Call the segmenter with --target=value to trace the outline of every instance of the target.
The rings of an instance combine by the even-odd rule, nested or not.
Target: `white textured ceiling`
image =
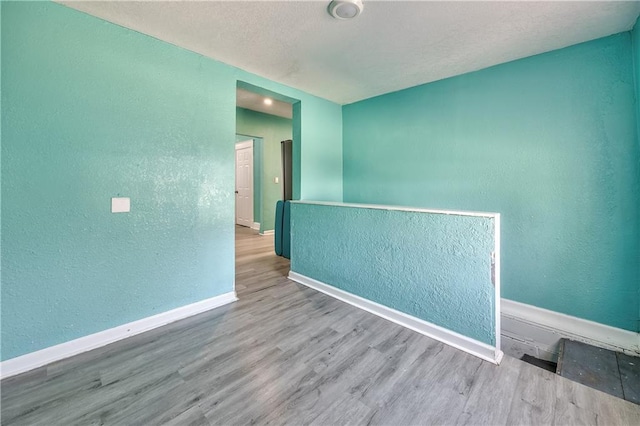
[[[640,2],[595,2],[591,1],[527,2],[434,2],[418,1],[408,2],[363,0],[365,6],[362,15],[351,21],[337,21],[327,14],[328,1],[229,1],[188,2],[182,1],[110,2],[63,2],[68,6],[276,81],[342,104],[433,81],[613,34],[631,29],[640,11]]]
[[[272,104],[268,105],[264,103],[266,97],[253,92],[238,88],[236,91],[236,105],[243,108],[291,119],[292,117],[292,104],[272,99]]]

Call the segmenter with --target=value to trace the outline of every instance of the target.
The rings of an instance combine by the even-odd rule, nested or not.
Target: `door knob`
[[[238,194],[239,193],[236,189],[235,193]]]

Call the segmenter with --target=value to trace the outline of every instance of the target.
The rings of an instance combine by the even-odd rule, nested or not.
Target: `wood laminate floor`
[[[238,302],[3,381],[1,385],[2,424],[85,425],[147,425],[318,424],[379,424],[398,425],[441,424],[536,425],[549,424],[640,425],[640,407],[507,356],[499,367],[287,280],[288,261],[272,254],[273,237],[258,236],[248,229],[237,228],[236,263]]]

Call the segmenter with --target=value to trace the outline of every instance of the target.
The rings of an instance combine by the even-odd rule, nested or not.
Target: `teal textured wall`
[[[2,24],[2,8],[0,4],[0,82],[2,81],[2,57],[1,52],[2,48],[1,44]],[[2,294],[1,290],[2,276],[2,266],[0,261],[0,310],[2,306]],[[0,214],[0,258],[2,251],[2,240],[1,236],[2,222],[2,215]],[[0,84],[0,111],[2,111],[2,85]],[[0,151],[0,176],[2,176],[2,159],[1,148]],[[0,118],[0,143],[2,140],[2,121]],[[2,340],[0,337],[0,362],[2,359]],[[2,329],[2,316],[0,312],[0,332]],[[2,196],[0,190],[0,211],[1,213],[1,202]]]
[[[640,156],[636,136],[636,126],[630,32],[601,39],[363,101],[343,107],[344,202],[410,205],[442,209],[493,211],[502,213],[502,295],[506,298],[633,331],[638,331],[640,234],[639,230]]]
[[[636,138],[639,148],[640,146],[640,18],[639,16],[632,31],[632,51],[634,67],[635,96],[636,108],[636,125],[637,127]],[[639,300],[640,298],[640,252],[637,259],[638,273],[638,288]],[[638,305],[638,320],[639,324],[638,326],[640,329],[640,302]],[[640,204],[640,195],[637,199],[638,204]]]
[[[324,201],[342,201],[343,195],[343,156],[342,113],[341,109],[328,108],[316,99],[294,105],[294,150],[296,149],[296,106],[299,106],[303,117],[309,114],[314,114],[313,110],[318,112],[313,121],[302,121],[300,131],[302,142],[299,161],[294,151],[294,169],[293,173],[295,178],[295,165],[297,161],[303,165],[301,169],[301,193],[299,198],[294,195],[294,199],[302,199]],[[314,135],[312,139],[315,143],[309,143],[309,133]],[[339,161],[333,161],[339,157]]]
[[[301,100],[299,145],[303,148],[299,165],[300,194],[310,198],[342,199],[342,181],[332,171],[341,169],[341,106],[323,100],[57,4],[2,2],[2,199],[2,360],[7,359],[233,290],[234,270],[234,195],[235,92],[238,79]],[[112,196],[131,196],[131,214],[111,214],[108,207]],[[328,148],[326,157],[314,158],[315,145]],[[325,180],[333,182],[328,188],[322,185]]]
[[[636,104],[637,139],[640,146],[640,18],[639,16],[631,32],[632,38],[632,53],[634,68],[635,96]],[[640,267],[640,258],[638,263]]]
[[[291,203],[291,270],[301,274],[488,344],[495,346],[495,290],[491,282],[491,255],[495,246],[495,223],[493,218],[360,208]]]
[[[275,218],[275,203],[282,198],[281,140],[292,139],[293,124],[291,119],[266,114],[237,107],[237,117],[236,126],[237,132],[242,134],[259,136],[263,138],[263,153],[264,151],[262,174],[261,178],[262,210],[260,214],[261,219],[261,231],[274,230]],[[280,177],[279,184],[274,183],[274,177]]]

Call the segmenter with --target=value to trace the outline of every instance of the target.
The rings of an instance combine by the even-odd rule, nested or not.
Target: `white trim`
[[[266,230],[259,234],[263,236],[270,235],[274,235],[275,231],[276,230]]]
[[[236,143],[235,146],[235,150],[239,150],[249,148],[253,148],[253,139],[250,139],[245,141]]]
[[[288,278],[294,281],[383,318],[461,350],[495,364],[500,364],[503,352],[494,347],[420,319],[342,290],[290,270]]]
[[[501,277],[500,271],[501,263],[500,251],[501,247],[500,233],[501,231],[500,213],[428,209],[400,206],[331,202],[298,200],[290,202],[297,204],[320,205],[335,207],[358,208],[438,214],[494,218],[494,275],[493,279],[495,307],[494,314],[496,347],[492,349],[493,355],[486,355],[486,347],[479,350],[473,345],[484,344],[451,331],[384,306],[342,291],[307,277],[291,272],[289,277],[301,277],[307,280],[313,280],[315,285],[323,285],[328,288],[321,289],[314,287],[319,290],[373,313],[410,328],[480,357],[489,361],[499,363],[502,356],[501,347],[501,301],[500,297]],[[337,291],[344,293],[339,297],[333,293]],[[388,317],[389,311],[393,311],[393,318]],[[292,279],[308,286],[307,282],[302,282],[292,278]],[[434,332],[432,327],[437,327],[438,331]],[[455,338],[451,338],[451,333],[455,334]],[[361,307],[367,303],[368,308]],[[416,325],[415,321],[423,321]],[[461,344],[460,338],[465,339]],[[352,300],[358,298],[357,303]],[[374,304],[373,309],[369,304]],[[341,298],[345,296],[348,300]]]
[[[503,348],[506,353],[515,352],[527,353],[542,359],[553,360],[557,357],[559,340],[563,338],[580,341],[604,348],[636,355],[640,354],[640,334],[587,320],[502,298],[502,333],[505,340]],[[513,353],[515,357],[521,353]]]
[[[7,360],[0,363],[0,379],[4,379],[48,364],[57,361],[92,350],[165,325],[189,317],[196,315],[238,300],[235,291],[227,293],[168,311],[96,333]]]
[[[252,224],[251,229],[260,231],[260,223],[256,222],[253,222],[253,226]]]
[[[355,208],[377,209],[384,210],[400,211],[419,212],[452,215],[470,216],[483,217],[489,217],[493,218],[499,216],[499,213],[449,210],[428,209],[404,206],[384,205],[366,204],[318,201],[296,200],[292,200],[291,203],[298,204],[323,205],[329,206]]]
[[[494,234],[494,281],[495,290],[494,288],[495,311],[495,330],[496,348],[502,348],[501,343],[501,263],[501,218],[500,214],[496,214],[494,218],[494,227],[495,225]]]

